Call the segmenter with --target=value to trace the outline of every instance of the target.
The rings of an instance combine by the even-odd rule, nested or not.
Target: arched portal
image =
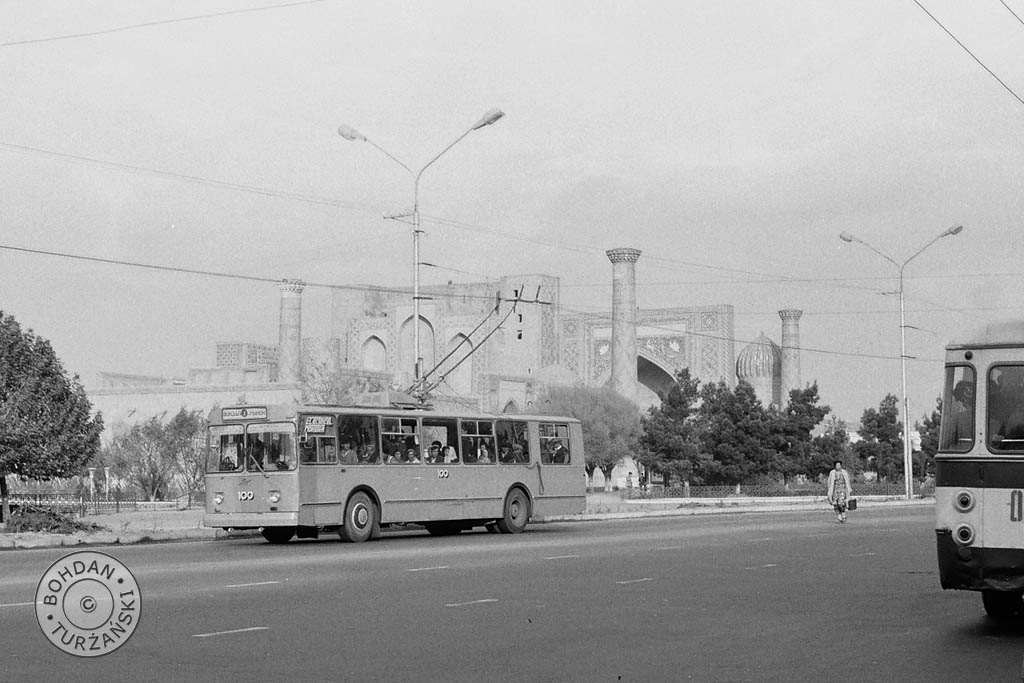
[[[377,336],[371,336],[362,344],[360,366],[366,370],[382,371],[386,371],[386,347],[383,341]]]
[[[413,319],[411,315],[402,325],[399,332],[399,363],[398,370],[402,372],[409,372],[411,377],[415,362],[415,348]],[[434,367],[435,361],[435,348],[434,329],[427,319],[420,315],[420,357],[424,360],[420,371],[424,374]]]
[[[456,394],[464,396],[470,395],[472,391],[472,358],[467,358],[473,351],[473,345],[465,335],[457,334],[448,343],[449,352],[455,350],[452,356],[442,364],[438,374],[445,376],[445,382]],[[454,367],[461,361],[460,365]]]

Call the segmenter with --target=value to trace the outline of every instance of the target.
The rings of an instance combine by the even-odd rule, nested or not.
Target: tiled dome
[[[781,371],[781,348],[768,338],[762,331],[759,337],[745,347],[737,357],[736,366],[737,379],[744,380],[766,377],[770,378],[778,376]]]

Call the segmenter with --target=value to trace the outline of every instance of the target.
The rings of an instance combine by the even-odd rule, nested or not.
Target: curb
[[[722,498],[718,499],[698,499],[624,500],[618,505],[637,509],[599,511],[595,510],[573,515],[560,515],[532,518],[531,523],[581,522],[644,518],[722,514],[765,514],[775,512],[803,511],[815,508],[831,509],[822,498],[776,499],[769,502],[765,499],[743,498]],[[0,533],[0,551],[14,550],[88,546],[110,546],[183,541],[212,540],[253,536],[259,532],[249,531],[230,532],[217,528],[194,527],[196,528],[154,530],[150,532],[104,532],[64,534],[52,534],[40,532]],[[857,497],[863,508],[934,505],[934,498],[905,500],[882,497]]]

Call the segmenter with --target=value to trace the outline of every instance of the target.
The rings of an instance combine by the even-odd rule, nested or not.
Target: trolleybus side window
[[[529,459],[528,436],[527,423],[521,421],[499,420],[495,424],[497,443],[498,461],[505,464],[528,463]]]
[[[946,380],[944,385],[939,449],[943,451],[952,451],[967,452],[973,447],[975,436],[975,419],[976,391],[975,370],[969,366],[947,366],[946,371]]]
[[[305,415],[300,423],[304,432],[300,439],[300,459],[303,464],[337,464],[338,458],[337,439],[335,429],[335,419],[333,415]]]
[[[482,420],[461,420],[461,445],[463,460],[466,464],[490,464],[495,462],[495,446],[493,422]]]
[[[244,445],[243,425],[218,425],[210,427],[210,451],[207,466],[208,471],[239,471],[243,465]]]
[[[422,459],[425,464],[457,463],[459,459],[455,455],[455,449],[449,446],[458,442],[457,420],[453,418],[441,418],[423,417],[422,422],[422,444],[424,448]]]
[[[382,417],[382,445],[384,453],[384,462],[391,464],[418,464],[422,462],[418,455],[420,441],[417,430],[417,418],[404,418]]]
[[[296,459],[294,426],[290,423],[261,423],[246,425],[246,442],[247,448],[246,467],[251,471],[291,470],[296,467]]]
[[[540,423],[538,426],[540,439],[541,459],[542,464],[570,464],[569,435],[569,429],[568,424],[560,423]]]
[[[377,416],[361,415],[341,415],[339,419],[339,430],[341,445],[340,459],[343,464],[377,464],[381,463],[378,421]]]
[[[1024,365],[997,365],[990,368],[988,375],[988,443],[990,450],[1003,452],[1010,451],[1024,451]]]

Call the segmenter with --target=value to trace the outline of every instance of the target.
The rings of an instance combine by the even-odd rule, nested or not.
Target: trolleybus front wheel
[[[297,530],[293,527],[265,527],[260,530],[262,535],[270,544],[284,544],[291,540]]]
[[[378,537],[379,521],[376,506],[367,493],[360,491],[353,494],[346,505],[343,525],[338,531],[341,540],[348,542],[361,542]]]
[[[1004,620],[1020,616],[1024,607],[1021,591],[1005,591],[983,590],[982,597],[984,608],[989,617],[999,620]]]
[[[529,499],[522,489],[514,488],[508,494],[505,501],[503,517],[495,523],[500,533],[513,534],[519,533],[526,529],[530,514],[530,508]]]

